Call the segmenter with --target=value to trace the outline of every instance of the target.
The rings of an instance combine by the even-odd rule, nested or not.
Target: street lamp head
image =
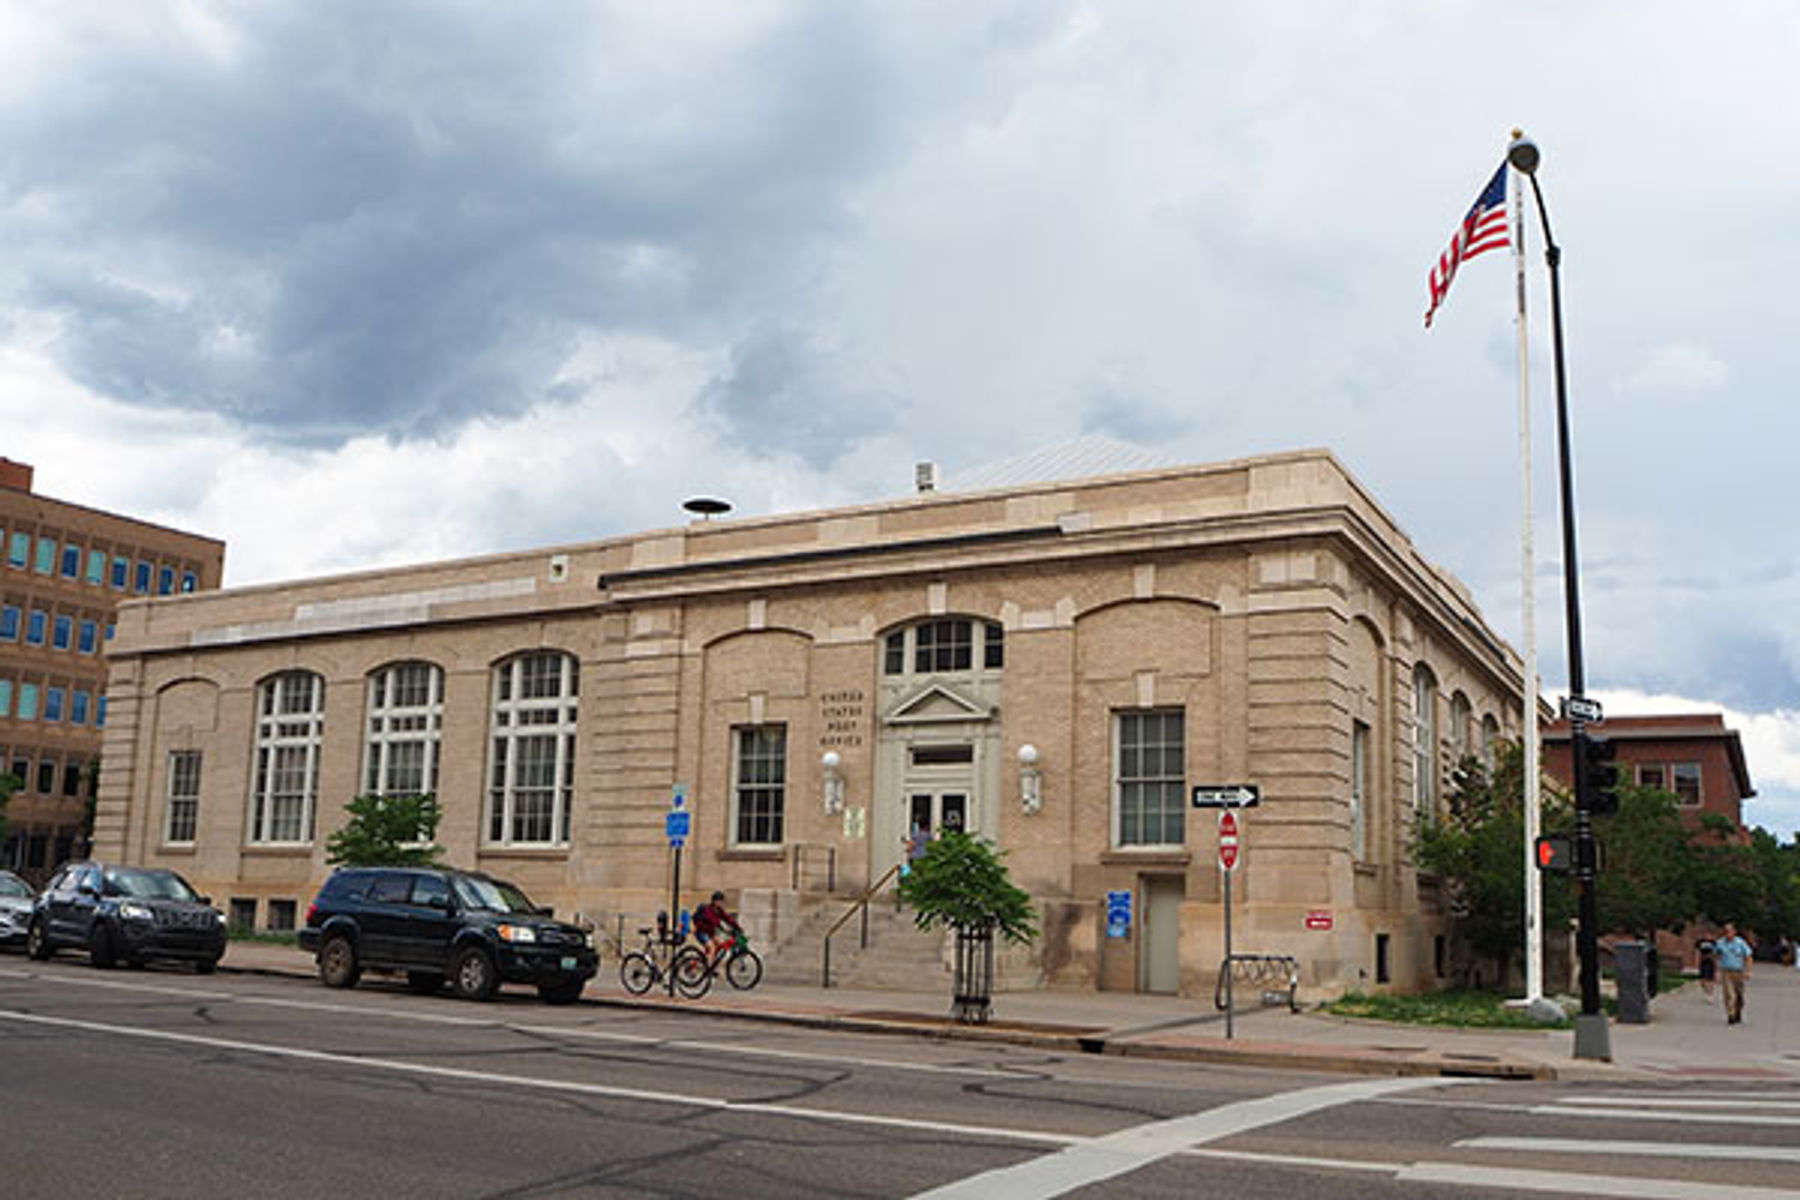
[[[1514,168],[1527,175],[1534,174],[1540,162],[1541,154],[1535,142],[1524,136],[1522,132],[1515,132],[1515,136],[1508,149],[1507,156],[1508,161]]]

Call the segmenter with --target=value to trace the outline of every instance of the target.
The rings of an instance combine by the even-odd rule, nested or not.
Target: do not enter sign
[[[1235,871],[1239,858],[1239,825],[1236,813],[1229,809],[1225,809],[1220,812],[1218,825],[1219,829],[1219,862],[1222,869],[1227,872]]]

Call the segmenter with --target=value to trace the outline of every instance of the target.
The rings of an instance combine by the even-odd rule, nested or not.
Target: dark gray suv
[[[444,868],[340,868],[330,877],[310,907],[298,938],[301,947],[315,954],[321,980],[331,987],[353,987],[365,969],[404,972],[411,987],[425,994],[439,991],[447,980],[458,997],[476,1000],[490,999],[502,982],[534,984],[543,1000],[555,1004],[573,1003],[597,970],[598,958],[589,934],[537,906],[515,885],[477,873]]]
[[[59,948],[86,948],[93,966],[107,968],[120,961],[133,966],[154,959],[190,962],[199,973],[211,973],[226,948],[226,918],[174,871],[79,861],[62,865],[35,901],[27,933],[27,952],[33,959],[46,960]]]

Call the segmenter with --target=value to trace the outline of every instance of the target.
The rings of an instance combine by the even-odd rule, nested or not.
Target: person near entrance
[[[727,940],[719,937],[720,931],[728,929],[741,935],[743,927],[725,906],[723,893],[715,890],[707,903],[699,907],[694,914],[693,926],[696,938],[709,960],[716,958],[720,950],[728,944]]]
[[[1741,1023],[1744,1004],[1744,988],[1751,971],[1752,950],[1749,944],[1740,936],[1734,923],[1726,922],[1722,936],[1713,943],[1728,1025]]]
[[[902,866],[902,874],[909,874],[914,864],[926,854],[931,839],[928,830],[921,824],[915,823],[909,835],[903,839],[904,860]]]

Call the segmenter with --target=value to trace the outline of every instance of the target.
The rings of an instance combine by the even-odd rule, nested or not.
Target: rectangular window
[[[1367,818],[1369,801],[1370,755],[1371,728],[1363,721],[1354,721],[1352,743],[1350,837],[1352,858],[1360,862],[1368,857]]]
[[[89,691],[81,689],[76,689],[71,692],[70,715],[70,723],[79,726],[85,726],[88,721],[91,702],[91,695]]]
[[[89,550],[85,578],[88,583],[101,586],[104,582],[108,556],[104,551],[96,550]]]
[[[75,797],[80,795],[83,773],[79,763],[70,762],[63,773],[62,788],[62,794],[66,797]]]
[[[197,590],[198,582],[197,575],[191,571],[183,571],[181,578],[181,593],[186,594],[193,593]]]
[[[107,697],[101,696],[97,699],[95,727],[104,727],[106,723],[107,705]]]
[[[148,562],[140,560],[136,563],[133,591],[139,594],[146,594],[151,590],[152,574],[152,565]]]
[[[63,549],[61,561],[61,573],[65,578],[75,579],[79,577],[82,559],[82,551],[80,547],[72,544],[66,544]]]
[[[1636,768],[1636,780],[1638,785],[1645,788],[1660,789],[1667,789],[1667,772],[1662,764],[1638,764]]]
[[[38,712],[38,685],[30,683],[24,683],[20,685],[18,696],[18,719],[22,721],[36,720]]]
[[[124,590],[127,585],[130,563],[128,558],[123,556],[116,556],[112,559],[110,578],[110,586],[117,590]]]
[[[257,912],[257,900],[253,898],[238,898],[229,899],[229,924],[232,929],[243,932],[254,931]]]
[[[191,843],[195,840],[199,799],[202,757],[200,751],[180,750],[169,754],[168,771],[165,841],[172,843]]]
[[[43,719],[47,722],[60,722],[63,718],[66,692],[64,688],[51,686],[46,689],[44,695],[44,708]]]
[[[1185,714],[1183,708],[1117,713],[1115,752],[1115,801],[1116,845],[1176,846],[1184,843],[1183,819],[1186,805],[1185,748]]]
[[[296,927],[296,901],[292,899],[270,899],[268,907],[268,929],[272,932],[292,932]]]
[[[775,724],[735,729],[736,747],[733,794],[736,806],[735,841],[740,844],[759,844],[776,845],[782,843],[784,826],[786,732],[785,725]]]
[[[966,671],[972,667],[972,625],[971,621],[946,619],[921,623],[915,630],[915,671],[920,673]]]
[[[1682,806],[1699,806],[1702,802],[1701,779],[1701,768],[1699,763],[1675,763],[1673,767],[1673,790]]]
[[[43,759],[37,764],[36,783],[36,791],[42,795],[52,795],[55,790],[57,771],[57,765],[55,761],[50,759]]]
[[[19,606],[11,604],[0,606],[0,640],[9,641],[14,641],[18,640],[21,625],[22,611]]]
[[[74,625],[73,618],[66,615],[59,615],[54,618],[53,626],[52,643],[53,648],[59,650],[67,650],[73,645]]]
[[[157,594],[163,596],[171,595],[174,591],[175,573],[173,568],[166,566],[159,568],[157,579]]]
[[[904,670],[904,647],[905,635],[903,631],[888,634],[885,641],[884,660],[884,673],[890,675],[901,674]]]
[[[96,622],[92,620],[84,620],[80,622],[77,647],[81,653],[90,654],[96,652],[98,637],[98,627]]]
[[[13,692],[13,682],[9,679],[0,679],[0,717],[6,717],[11,715]]]
[[[39,610],[32,610],[28,619],[26,640],[28,645],[43,646],[46,640],[48,625],[48,615]]]
[[[7,561],[9,566],[22,569],[28,565],[30,551],[31,539],[29,534],[21,532],[14,532],[11,536]]]
[[[988,669],[1001,669],[1004,665],[1004,633],[1003,626],[997,623],[990,622],[984,624],[984,667]]]
[[[37,573],[49,575],[54,572],[58,544],[55,539],[41,536],[38,540],[35,568]]]

